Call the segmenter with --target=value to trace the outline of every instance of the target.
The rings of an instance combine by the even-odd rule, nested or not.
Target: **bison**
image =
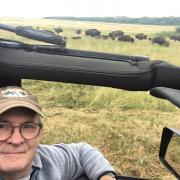
[[[147,35],[143,34],[144,33],[140,33],[135,35],[136,39],[141,40],[147,39]]]
[[[133,43],[134,42],[134,38],[128,35],[122,35],[118,37],[118,41],[131,42]]]
[[[124,34],[124,32],[120,30],[115,30],[117,31],[113,31],[109,33],[109,37],[113,40],[117,39],[118,37]]]
[[[63,32],[63,29],[61,27],[57,27],[53,29],[55,30],[54,31],[57,33]]]
[[[77,40],[77,39],[81,39],[81,37],[79,36],[73,36],[72,39]]]
[[[107,35],[101,35],[100,38],[106,40],[107,40],[109,36]]]
[[[174,35],[169,37],[171,38],[169,39],[176,41],[180,41],[180,35]]]
[[[154,43],[158,44],[162,46],[168,47],[169,46],[169,42],[163,37],[157,37],[159,36],[155,37],[152,39],[152,43]]]
[[[76,32],[76,34],[81,34],[82,30],[81,29],[77,29]]]
[[[102,34],[101,33],[99,30],[95,29],[89,29],[85,31],[85,35],[88,36],[94,37],[98,37]]]

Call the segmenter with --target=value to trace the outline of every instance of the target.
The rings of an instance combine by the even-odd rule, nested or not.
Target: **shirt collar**
[[[37,151],[33,160],[32,165],[33,167],[41,169],[42,168],[42,164],[40,156],[38,152],[39,151]]]

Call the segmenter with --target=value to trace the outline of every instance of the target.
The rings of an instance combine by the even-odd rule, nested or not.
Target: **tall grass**
[[[117,107],[123,110],[130,110],[134,109],[141,110],[153,110],[168,111],[166,112],[173,111],[178,111],[170,102],[163,100],[155,98],[149,95],[149,92],[128,92],[124,90],[115,89],[111,88],[99,87],[84,85],[80,85],[51,82],[41,81],[24,80],[23,85],[31,89],[39,98],[43,105],[50,107],[56,106],[60,107],[73,108],[86,108],[99,109],[104,108],[108,109]]]
[[[148,92],[130,92],[118,89],[62,83],[30,80],[23,80],[23,86],[37,95],[46,116],[44,120],[45,127],[43,140],[42,138],[41,143],[58,143],[62,142],[67,143],[74,142],[85,141],[99,148],[110,161],[118,172],[123,175],[127,175],[167,180],[174,179],[160,163],[158,159],[158,152],[162,128],[168,126],[180,128],[180,113],[178,109],[166,100],[161,100],[150,96]],[[111,31],[120,29],[127,34],[133,35],[142,31],[152,37],[157,33],[163,31],[174,31],[176,27],[168,26],[154,26],[132,25],[101,23],[95,23],[68,21],[62,21],[35,19],[18,19],[0,18],[0,23],[7,23],[15,25],[30,25],[34,27],[40,27],[40,29],[49,29],[60,26],[64,29],[63,36],[67,36],[68,40],[67,47],[76,49],[96,51],[132,55],[139,55],[148,56],[152,59],[158,59],[165,60],[176,65],[180,65],[180,43],[171,41],[169,48],[152,44],[148,40],[140,41],[137,40],[134,44],[108,40],[93,39],[84,36],[84,30],[90,28],[96,28],[102,31],[103,35]],[[18,37],[13,34],[0,30],[0,36],[33,43],[39,43]],[[72,40],[71,37],[75,35],[75,30],[79,28],[83,30],[82,39],[78,40]]]

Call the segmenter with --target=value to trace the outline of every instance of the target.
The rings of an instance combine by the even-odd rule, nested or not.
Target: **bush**
[[[180,26],[179,26],[177,27],[176,27],[175,31],[162,31],[155,34],[156,36],[165,37],[170,37],[176,35],[180,33]]]

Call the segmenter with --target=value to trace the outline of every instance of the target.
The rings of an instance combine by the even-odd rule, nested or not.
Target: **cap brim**
[[[12,108],[19,107],[25,107],[30,109],[34,111],[40,115],[41,117],[45,117],[44,116],[41,110],[34,105],[30,103],[22,101],[23,102],[17,101],[13,101],[12,103],[11,101],[11,105],[9,102],[5,103],[3,103],[3,107],[0,108],[0,114],[1,114],[6,111]]]

